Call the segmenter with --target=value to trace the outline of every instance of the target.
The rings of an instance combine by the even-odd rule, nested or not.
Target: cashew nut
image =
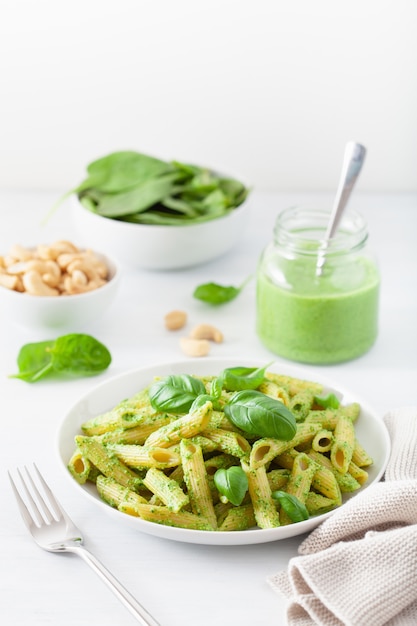
[[[0,273],[0,285],[7,288],[11,290],[15,290],[17,286],[18,282],[18,277],[15,275],[10,275],[6,273]]]
[[[73,260],[67,267],[67,272],[72,275],[74,271],[82,271],[87,277],[89,281],[94,281],[98,284],[102,283],[102,285],[105,281],[101,279],[96,267],[90,260],[85,257],[84,258]]]
[[[26,271],[27,267],[27,262],[25,261],[18,261],[7,266],[7,273],[13,275],[17,275],[22,274]]]
[[[82,270],[77,269],[73,271],[72,276],[72,281],[74,285],[83,286],[87,285],[88,281],[88,277],[87,276]]]
[[[168,330],[178,330],[184,327],[186,323],[187,319],[187,315],[184,311],[178,310],[173,310],[168,313],[164,316],[165,325]]]
[[[9,255],[18,261],[26,261],[32,258],[32,252],[28,249],[18,244],[14,244],[9,253]]]
[[[44,260],[57,260],[60,254],[67,253],[78,253],[78,248],[74,244],[68,241],[63,240],[59,240],[50,245],[41,244],[37,247],[37,251],[40,258]]]
[[[204,339],[213,341],[216,343],[223,343],[223,336],[222,332],[215,327],[211,325],[207,324],[200,324],[193,328],[189,336],[194,339]]]
[[[95,280],[89,281],[87,277],[82,271],[77,270],[71,275],[66,275],[64,279],[64,288],[63,293],[70,295],[83,293],[94,290],[101,286],[102,282],[100,284]],[[85,281],[81,276],[83,275],[85,277]]]
[[[180,340],[180,346],[184,354],[191,357],[200,357],[207,356],[210,351],[210,342],[205,339],[196,339],[189,337],[182,337]]]
[[[32,295],[53,296],[59,296],[59,290],[50,287],[43,281],[40,273],[34,270],[30,270],[23,275],[23,285],[26,292]]]
[[[26,271],[35,271],[41,274],[42,278],[45,283],[51,287],[55,287],[59,284],[61,276],[61,271],[58,265],[55,261],[51,260],[42,260],[34,259],[27,262],[26,267]]]
[[[108,278],[108,268],[104,262],[98,258],[98,256],[91,250],[87,249],[83,255],[83,258],[88,259],[95,268],[100,277],[104,279]]]

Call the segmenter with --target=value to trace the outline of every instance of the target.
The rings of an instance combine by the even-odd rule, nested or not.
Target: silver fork
[[[38,545],[45,550],[58,553],[67,552],[75,553],[84,559],[108,586],[136,619],[144,626],[161,626],[103,565],[100,561],[83,546],[83,538],[80,532],[58,502],[43,478],[35,464],[33,464],[37,481],[43,491],[44,495],[42,495],[26,466],[25,471],[26,477],[17,469],[23,487],[24,497],[9,472],[8,472],[12,487],[24,522]]]

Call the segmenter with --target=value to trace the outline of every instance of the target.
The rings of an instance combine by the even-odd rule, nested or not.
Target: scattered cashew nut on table
[[[79,294],[94,290],[105,284],[109,279],[109,270],[106,264],[91,250],[82,250],[70,241],[60,240],[49,245],[41,244],[35,248],[31,249],[15,244],[6,256],[0,256],[0,285],[12,290],[40,296],[55,296]]]
[[[164,319],[165,323],[165,327],[169,330],[178,330],[184,327],[187,321],[187,315],[185,311],[179,310],[173,310],[166,314]]]
[[[181,349],[184,354],[191,357],[200,357],[207,356],[210,351],[212,342],[219,343],[223,343],[223,333],[218,329],[212,325],[208,324],[199,324],[192,329],[189,335],[181,337],[180,342]],[[187,321],[187,315],[184,311],[174,310],[166,314],[164,319],[166,328],[171,331],[179,330],[184,327]]]

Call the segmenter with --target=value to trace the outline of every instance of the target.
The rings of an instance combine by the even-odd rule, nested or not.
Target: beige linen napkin
[[[406,407],[392,411],[384,417],[391,439],[392,449],[384,481],[373,485],[350,500],[327,519],[299,545],[299,556],[290,559],[288,570],[270,577],[268,581],[275,590],[288,598],[287,616],[288,626],[417,626],[417,408]]]

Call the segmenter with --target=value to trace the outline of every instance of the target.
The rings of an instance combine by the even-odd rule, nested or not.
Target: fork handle
[[[96,573],[107,585],[130,612],[135,617],[138,622],[144,626],[161,626],[147,611],[127,590],[103,564],[90,552],[83,546],[79,545],[72,547],[66,546],[67,550],[78,554]]]

